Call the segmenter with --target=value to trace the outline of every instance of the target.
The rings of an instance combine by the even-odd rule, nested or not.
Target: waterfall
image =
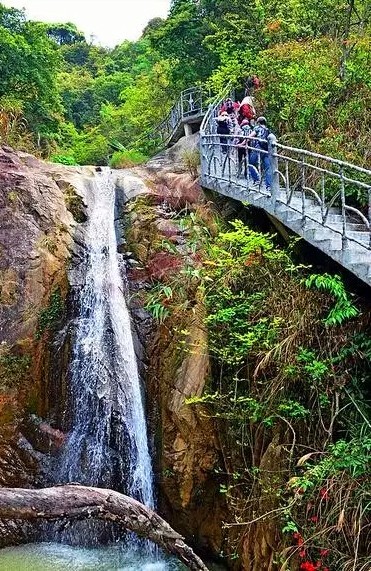
[[[150,454],[148,448],[146,424],[141,389],[133,343],[129,314],[124,295],[123,269],[120,265],[114,224],[115,188],[108,169],[104,169],[102,173],[97,173],[89,189],[85,271],[85,282],[78,294],[78,311],[70,372],[71,400],[71,429],[59,463],[58,481],[62,483],[71,482],[113,488],[133,497],[153,508],[153,479]]]

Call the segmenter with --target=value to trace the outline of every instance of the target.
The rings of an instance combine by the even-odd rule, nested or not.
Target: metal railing
[[[225,188],[229,185],[241,190],[241,200],[247,200],[247,193],[253,191],[269,197],[274,210],[279,203],[285,204],[300,215],[303,228],[307,220],[312,220],[342,235],[342,248],[346,247],[348,239],[371,250],[371,170],[366,169],[337,159],[302,149],[280,144],[272,133],[268,138],[268,150],[264,150],[256,146],[256,140],[238,135],[216,135],[216,120],[223,96],[208,111],[201,126],[201,179],[206,188],[209,180],[214,180],[213,189],[218,190],[218,186],[223,185],[223,194],[228,194]]]
[[[167,116],[156,129],[157,133],[161,140],[161,143],[165,145],[170,141],[174,133],[177,131],[181,124],[189,121],[194,118],[203,116],[209,107],[210,93],[206,91],[201,87],[196,86],[182,91],[178,100],[171,109]]]

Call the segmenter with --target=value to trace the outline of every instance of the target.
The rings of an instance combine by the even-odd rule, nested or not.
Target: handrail
[[[200,135],[205,134],[209,131],[207,130],[216,126],[213,124],[213,120],[218,114],[219,108],[223,101],[229,96],[234,99],[233,95],[234,91],[231,84],[228,84],[211,102],[207,111],[204,117],[200,127]]]
[[[205,115],[200,129],[201,161],[201,182],[206,186],[213,180],[212,186],[214,190],[222,189],[223,194],[228,194],[228,187],[242,191],[259,193],[269,199],[273,212],[281,202],[297,212],[302,221],[303,229],[307,220],[315,220],[323,227],[342,235],[341,249],[345,250],[351,241],[371,251],[371,170],[334,158],[304,149],[293,147],[279,143],[273,133],[269,137],[268,152],[258,148],[252,144],[252,140],[241,135],[216,135],[216,117],[230,87],[229,85],[220,96],[215,99]],[[366,207],[357,209],[348,197],[357,193],[362,194]],[[246,156],[239,163],[237,149],[246,148]],[[268,179],[269,188],[263,183],[267,169],[269,173]],[[258,177],[260,182],[258,186],[251,183]],[[318,213],[312,204],[317,205]],[[241,176],[243,170],[247,175]]]
[[[208,98],[209,96],[205,89],[199,86],[195,86],[182,91],[178,99],[170,110],[168,114],[162,122],[157,127],[156,132],[160,137],[162,144],[167,145],[182,123],[185,123],[193,118],[202,117],[208,108]]]

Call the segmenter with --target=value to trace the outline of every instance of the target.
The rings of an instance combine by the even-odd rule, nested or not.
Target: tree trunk
[[[197,571],[208,571],[206,567],[201,560],[185,542],[183,537],[174,530],[159,516],[153,511],[134,499],[114,491],[105,489],[73,485],[66,485],[42,489],[0,488],[0,519],[7,520],[32,520],[36,519],[57,520],[79,520],[91,518],[96,518],[111,521],[126,529],[130,530],[143,537],[152,541],[169,553],[174,555],[190,569]]]

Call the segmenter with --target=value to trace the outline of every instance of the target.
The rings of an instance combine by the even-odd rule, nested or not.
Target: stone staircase
[[[272,187],[268,190],[263,183],[253,185],[251,179],[239,176],[240,170],[237,159],[237,150],[233,135],[229,136],[227,153],[222,151],[220,139],[216,132],[216,119],[225,96],[233,96],[232,86],[227,86],[223,93],[209,105],[210,98],[199,86],[184,91],[156,132],[163,146],[172,146],[183,134],[189,135],[200,127],[201,183],[204,187],[241,201],[246,201],[256,207],[261,208],[308,242],[340,264],[367,284],[371,286],[371,170],[313,152],[280,144],[272,133],[269,137],[269,152],[250,147],[251,143],[246,137],[246,149],[260,153],[258,169],[261,181],[265,178],[261,166],[261,155],[268,153],[272,177]],[[350,204],[348,197],[356,192],[362,195],[367,208],[359,209]],[[249,172],[248,157],[245,169]]]
[[[257,149],[246,136],[245,145],[248,152],[243,165],[239,165],[235,135],[226,136],[228,145],[221,145],[220,137],[216,133],[216,119],[225,96],[232,91],[229,85],[209,108],[203,120],[200,130],[201,178],[202,186],[264,210],[288,228],[351,272],[367,284],[371,286],[371,170],[307,150],[281,144],[272,133],[268,138],[268,151]],[[258,153],[258,171],[260,182],[252,185],[248,155],[253,151]],[[265,174],[262,168],[262,155],[268,155],[272,184],[269,189],[264,185]],[[357,209],[348,198],[357,194],[367,207]],[[248,173],[242,178],[240,172]],[[242,143],[239,135],[238,144]]]
[[[217,168],[212,168],[209,160],[203,155],[201,174],[201,184],[205,187],[242,202],[246,202],[256,207],[261,208],[274,217],[287,227],[347,269],[367,284],[371,286],[371,235],[370,224],[363,213],[351,207],[345,207],[341,200],[339,206],[330,206],[318,198],[318,194],[307,193],[309,189],[292,191],[286,183],[285,188],[277,185],[276,189],[267,189],[264,184],[254,185],[245,178],[238,177],[238,170],[237,161],[231,160],[232,166],[227,173],[223,171],[221,162]],[[201,132],[201,149],[204,154],[203,137]],[[273,156],[272,162],[277,163],[278,157]],[[233,144],[229,152],[233,154]],[[272,156],[276,152],[272,149]]]

